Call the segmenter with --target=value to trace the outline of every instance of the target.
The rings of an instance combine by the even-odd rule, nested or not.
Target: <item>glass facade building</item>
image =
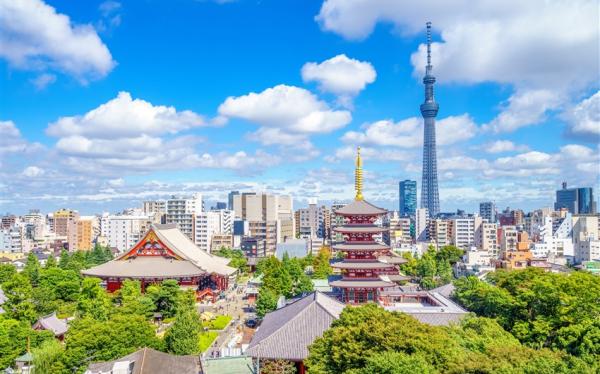
[[[402,217],[414,217],[416,212],[417,202],[417,182],[410,180],[405,180],[400,182],[399,183],[399,215]]]

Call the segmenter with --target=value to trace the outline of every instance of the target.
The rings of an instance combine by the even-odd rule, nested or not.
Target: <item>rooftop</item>
[[[164,374],[168,373],[187,374],[198,374],[202,373],[199,357],[196,355],[182,356],[178,356],[165,353],[149,348],[143,348],[124,357],[115,360],[91,364],[84,374],[101,374],[112,373],[113,369],[122,368],[131,368],[131,374]]]
[[[308,355],[308,346],[318,337],[322,336],[323,332],[328,329],[333,321],[338,318],[345,305],[317,291],[266,315],[264,319],[246,350],[246,354],[253,357],[281,359],[296,361],[304,360]]]
[[[65,334],[68,329],[68,325],[66,321],[62,319],[60,319],[56,316],[56,312],[39,318],[37,322],[33,325],[33,329],[41,329],[51,331],[53,332],[55,336],[60,336]]]
[[[252,358],[245,356],[239,356],[237,357],[226,357],[203,360],[203,374],[254,374]]]
[[[364,200],[356,200],[351,203],[346,205],[335,212],[336,214],[343,215],[382,215],[387,213],[387,210],[377,207],[371,204]]]

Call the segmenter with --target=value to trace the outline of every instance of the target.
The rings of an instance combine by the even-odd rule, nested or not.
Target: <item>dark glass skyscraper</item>
[[[417,182],[410,180],[405,180],[400,182],[399,183],[399,215],[402,217],[414,217],[416,212],[417,202]]]
[[[596,208],[593,196],[593,190],[591,187],[579,188],[567,188],[566,182],[562,184],[562,189],[556,191],[556,195],[555,210],[558,210],[565,207],[571,214],[596,214]]]
[[[419,107],[424,120],[424,134],[422,176],[421,208],[427,208],[430,217],[435,217],[440,211],[438,186],[436,144],[435,121],[439,107],[434,98],[434,84],[436,80],[432,73],[431,56],[431,22],[427,22],[427,58],[426,73],[423,82],[425,86],[425,102]]]

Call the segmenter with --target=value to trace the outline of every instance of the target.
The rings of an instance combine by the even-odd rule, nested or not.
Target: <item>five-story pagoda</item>
[[[376,240],[376,236],[390,230],[376,224],[377,220],[387,214],[387,210],[379,208],[365,201],[362,195],[362,163],[359,146],[357,151],[355,177],[356,196],[353,202],[336,211],[336,215],[343,217],[344,224],[335,228],[335,232],[341,233],[344,239],[343,243],[334,245],[332,249],[344,252],[344,260],[333,264],[332,266],[341,270],[342,278],[331,282],[330,285],[341,293],[341,298],[343,302],[351,304],[376,301],[381,290],[395,286],[393,280],[399,276],[398,264],[403,262],[402,258],[393,255],[389,246]]]

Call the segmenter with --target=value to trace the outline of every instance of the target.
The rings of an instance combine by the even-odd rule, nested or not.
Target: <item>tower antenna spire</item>
[[[355,188],[356,192],[355,201],[359,201],[363,200],[362,189],[363,185],[362,166],[362,161],[360,153],[360,147],[361,146],[357,147],[357,154],[355,164]]]
[[[426,74],[428,75],[430,74],[432,70],[431,59],[431,27],[432,23],[427,21],[426,25],[427,45],[427,57]]]

